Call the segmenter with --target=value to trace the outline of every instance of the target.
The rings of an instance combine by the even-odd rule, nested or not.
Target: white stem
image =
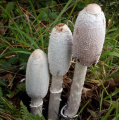
[[[38,114],[41,118],[42,114],[41,116],[42,110],[42,105],[38,107],[31,107],[31,113],[35,115]]]
[[[74,117],[77,113],[80,105],[81,99],[82,89],[84,84],[87,68],[87,66],[85,66],[81,65],[77,60],[76,62],[74,74],[73,80],[71,88],[70,95],[68,101],[67,106],[64,113],[66,117],[67,116],[71,118]]]
[[[63,80],[63,76],[52,76],[52,82],[50,90],[50,94],[49,105],[48,114],[48,118],[52,118],[53,120],[57,120],[58,118],[59,108],[61,99],[62,85]]]
[[[34,115],[38,114],[41,118],[42,114],[41,116],[42,110],[43,100],[40,98],[33,98],[32,97],[30,106],[31,108],[31,113],[33,113]]]

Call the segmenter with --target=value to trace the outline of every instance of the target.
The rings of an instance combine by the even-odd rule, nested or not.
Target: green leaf
[[[30,113],[29,112],[27,109],[27,107],[23,104],[22,100],[20,104],[21,104],[21,110],[22,120],[35,120],[34,117],[34,115]]]
[[[89,102],[88,100],[86,103],[82,108],[78,114],[78,115],[75,120],[77,120],[80,114],[88,104]]]
[[[17,90],[21,91],[25,91],[26,89],[25,83],[22,83],[17,85]]]
[[[105,120],[109,119],[108,118],[108,117],[114,108],[119,105],[118,100],[119,100],[118,98],[115,102],[115,103],[112,104],[111,109],[110,107],[104,119]]]
[[[108,51],[104,53],[103,53],[100,58],[102,58],[108,55],[111,56],[119,57],[119,53],[114,52],[110,52]]]
[[[6,7],[6,11],[9,13],[13,10],[15,3],[13,2],[9,2]]]
[[[0,78],[0,86],[7,86],[4,80]]]
[[[49,17],[52,19],[56,19],[58,15],[57,12],[50,12]]]
[[[3,96],[2,89],[0,86],[0,98]]]
[[[11,57],[9,60],[9,61],[12,65],[17,63],[19,60],[19,59],[16,55],[15,57]]]
[[[110,98],[111,95],[111,97],[119,93],[119,89],[117,89],[113,92],[111,92],[113,93],[109,95],[104,98],[105,101],[107,99]]]
[[[50,9],[46,8],[42,10],[38,16],[38,19],[42,21],[48,21],[49,19],[49,14],[51,13]]]
[[[0,4],[6,3],[6,1],[4,0],[0,0]]]
[[[4,63],[0,66],[1,70],[2,69],[8,68],[12,66],[10,62],[6,62]]]

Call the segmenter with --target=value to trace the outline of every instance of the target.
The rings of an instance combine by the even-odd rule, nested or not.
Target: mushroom
[[[88,66],[97,64],[98,61],[102,50],[105,37],[106,22],[104,14],[102,11],[100,6],[96,4],[93,3],[86,6],[79,14],[76,21],[74,29],[73,38],[73,55],[76,59],[76,63],[74,73],[73,80],[71,88],[70,94],[67,105],[66,106],[63,114],[63,108],[61,112],[62,113],[64,117],[70,117],[70,118],[75,116],[78,110],[80,105],[81,99],[82,90],[85,79],[87,68]]]
[[[50,89],[50,95],[49,106],[48,117],[53,119],[56,120],[58,117],[59,108],[61,99],[60,98],[62,90],[62,87],[63,77],[66,73],[68,70],[70,66],[72,53],[72,34],[70,30],[66,24],[62,23],[61,23],[57,25],[53,28],[53,29],[50,35],[49,45],[48,50],[48,54],[49,68],[52,75],[52,81]]]
[[[31,101],[30,108],[31,106],[31,111],[34,115],[39,114],[39,116],[41,116],[42,110],[43,100],[42,100],[46,95],[48,90],[49,82],[49,78],[48,63],[46,54],[41,50],[40,49],[36,49],[30,56],[28,60],[26,72],[26,90],[29,97],[31,97]]]

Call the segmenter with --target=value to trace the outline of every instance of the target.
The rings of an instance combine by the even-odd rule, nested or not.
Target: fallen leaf
[[[4,25],[0,22],[0,35],[2,35],[2,37],[5,33]]]

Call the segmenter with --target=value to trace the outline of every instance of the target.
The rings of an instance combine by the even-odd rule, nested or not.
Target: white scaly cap
[[[26,72],[26,89],[28,96],[32,98],[31,105],[29,106],[34,107],[36,107],[42,105],[42,101],[43,102],[41,99],[45,97],[47,93],[49,84],[49,78],[48,63],[46,54],[41,50],[40,49],[36,49],[30,56],[28,60]]]
[[[66,24],[62,23],[61,23],[57,25],[53,28],[53,29],[50,35],[49,45],[48,50],[48,58],[50,71],[52,75],[57,76],[63,76],[68,70],[70,65],[72,52],[72,34],[70,30]]]
[[[89,65],[96,64],[98,61],[102,50],[105,37],[106,23],[105,17],[103,12],[102,11],[100,6],[96,4],[90,4],[84,8],[79,14],[76,21],[74,29],[73,38],[73,56],[77,58],[77,59],[80,63],[81,64],[87,66],[91,66]]]

